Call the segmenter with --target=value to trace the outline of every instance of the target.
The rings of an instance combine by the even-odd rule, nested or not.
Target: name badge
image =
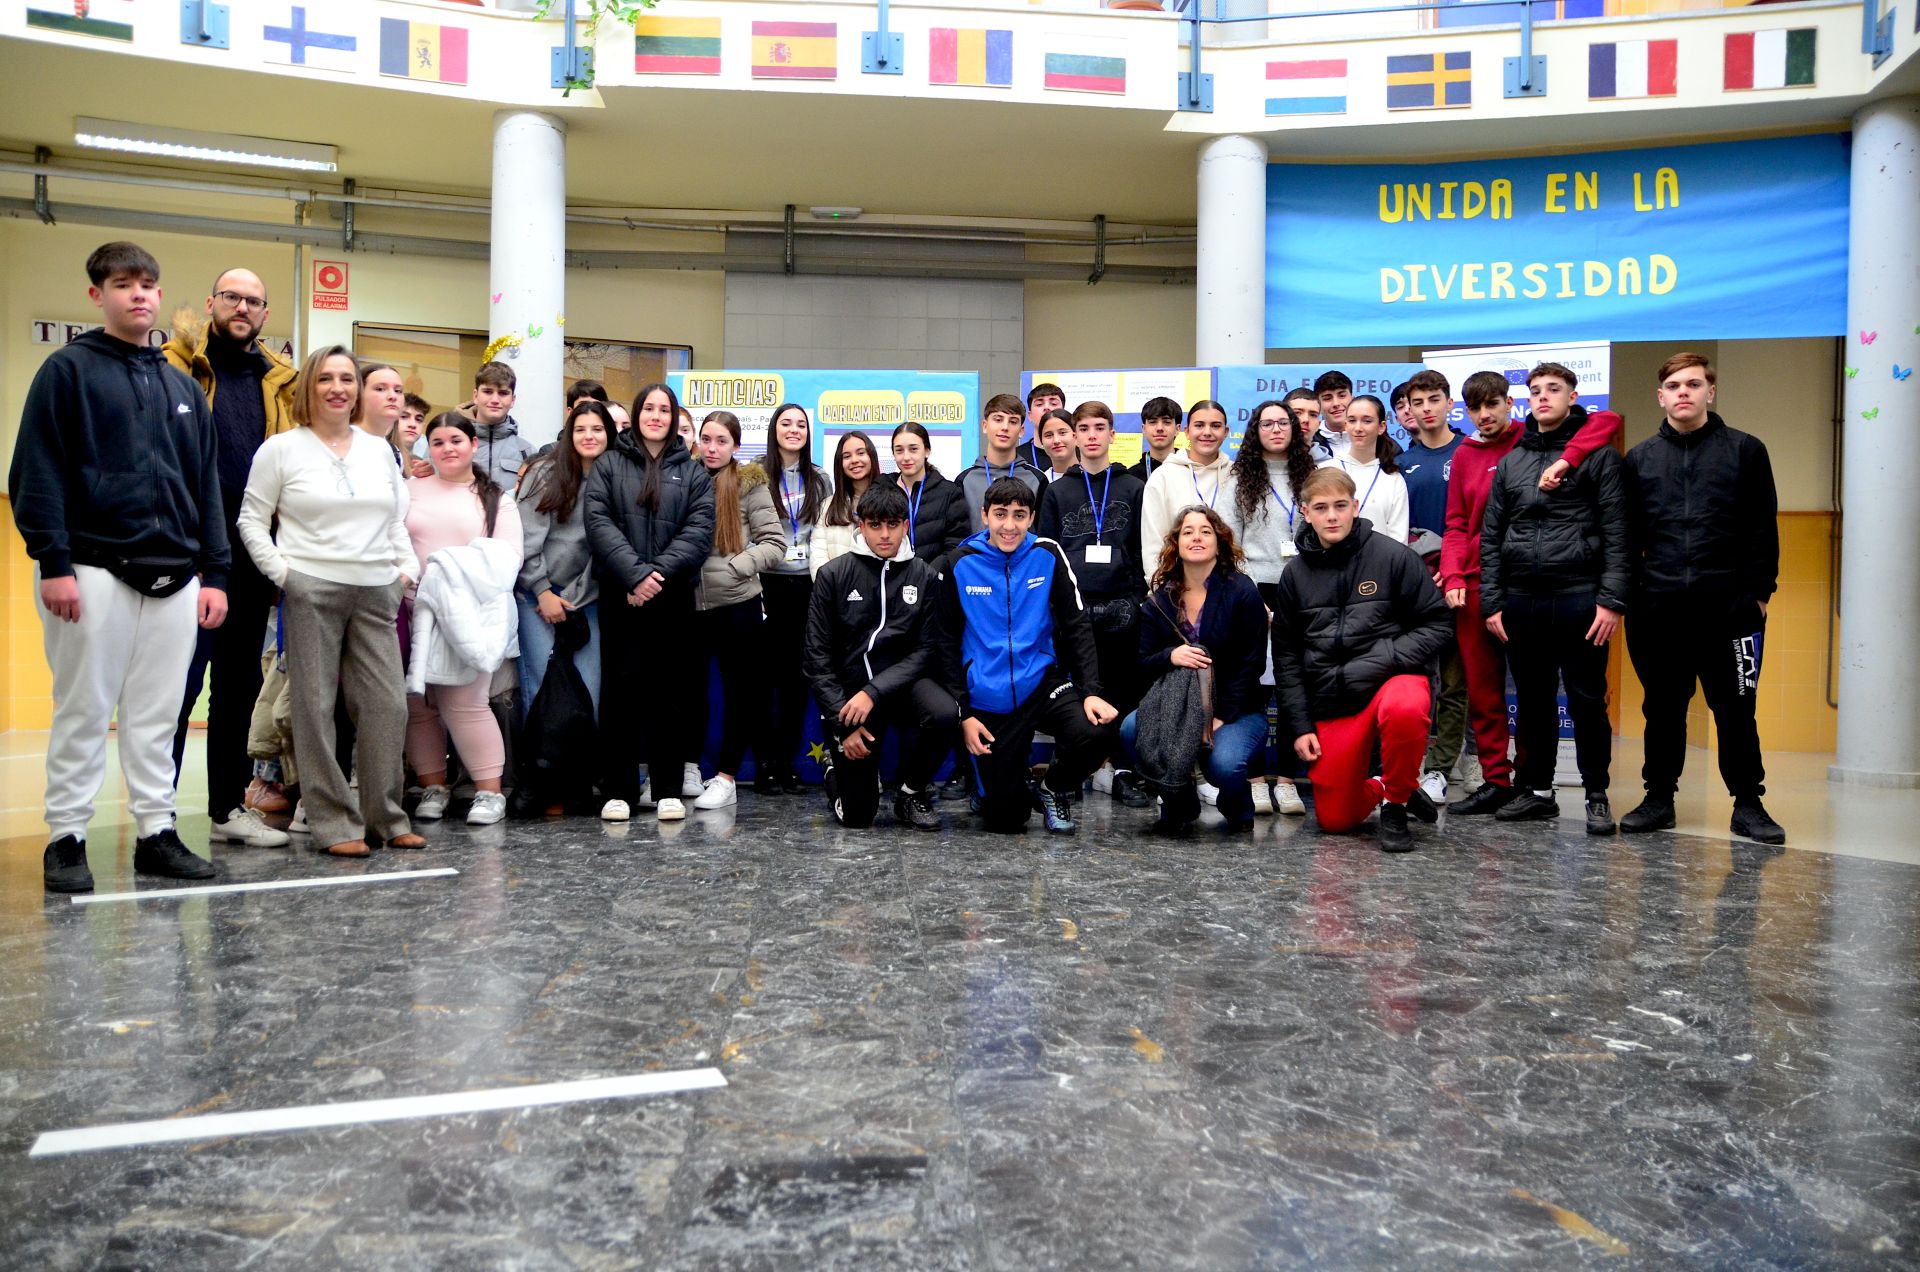
[[[1113,563],[1113,545],[1096,544],[1087,546],[1085,550],[1085,559],[1088,564],[1109,565]]]
[[[787,548],[784,559],[788,563],[805,563],[808,559],[808,545],[804,542],[790,544]]]

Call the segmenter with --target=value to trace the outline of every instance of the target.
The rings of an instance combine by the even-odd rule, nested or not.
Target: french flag
[[[1660,39],[1591,44],[1589,48],[1589,100],[1622,99],[1673,96],[1677,94],[1677,39]]]
[[[1267,62],[1266,72],[1269,88],[1265,111],[1266,115],[1344,114],[1347,110],[1347,61],[1342,59]]]

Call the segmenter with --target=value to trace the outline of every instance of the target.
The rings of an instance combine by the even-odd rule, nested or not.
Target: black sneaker
[[[1154,837],[1168,839],[1182,839],[1191,837],[1195,830],[1195,822],[1167,816],[1163,813],[1149,828],[1148,833]]]
[[[1451,804],[1448,810],[1451,816],[1472,816],[1493,814],[1515,797],[1515,788],[1487,783],[1460,802]]]
[[[1153,806],[1155,796],[1131,770],[1122,770],[1115,773],[1113,781],[1113,796],[1125,806],[1131,808],[1145,808]]]
[[[1412,851],[1415,846],[1408,824],[1408,807],[1403,804],[1384,803],[1380,806],[1378,820],[1378,834],[1381,848],[1384,852],[1401,853]]]
[[[755,793],[764,796],[780,796],[785,794],[786,790],[778,776],[771,772],[764,769],[757,773],[753,786]]]
[[[896,796],[893,807],[894,815],[897,824],[910,826],[916,830],[939,831],[941,823],[933,808],[929,792],[902,792]]]
[[[1043,782],[1036,786],[1037,797],[1047,830],[1051,833],[1071,835],[1076,833],[1078,828],[1073,815],[1074,797],[1052,792]]]
[[[1439,808],[1428,794],[1416,784],[1407,802],[1406,808],[1410,814],[1425,824],[1432,825],[1437,823],[1439,815]]]
[[[48,844],[45,851],[43,869],[45,890],[49,892],[62,893],[91,892],[95,885],[88,865],[85,841],[74,835],[66,835]]]
[[[546,803],[533,788],[531,784],[523,783],[516,786],[507,802],[506,815],[510,820],[535,820],[544,816]]]
[[[1588,792],[1585,801],[1585,813],[1586,833],[1590,835],[1612,835],[1616,830],[1607,795],[1603,792]]]
[[[1786,841],[1786,832],[1767,812],[1758,797],[1743,797],[1735,800],[1731,821],[1731,833],[1767,845],[1783,845]]]
[[[1672,796],[1649,792],[1639,805],[1621,818],[1618,829],[1623,833],[1630,834],[1646,833],[1673,828],[1677,824]]]
[[[192,853],[180,840],[174,828],[168,827],[152,835],[137,840],[133,860],[136,873],[184,879],[206,879],[215,877],[216,871],[212,863]]]
[[[844,809],[840,794],[837,769],[830,765],[824,772],[824,786],[832,814],[838,823],[845,825]]]
[[[1550,795],[1543,795],[1531,790],[1521,790],[1493,814],[1498,821],[1509,822],[1543,820],[1553,820],[1559,817],[1560,810],[1556,799]]]
[[[961,771],[957,767],[953,776],[936,788],[939,800],[956,802],[966,799],[970,794],[967,783]]]

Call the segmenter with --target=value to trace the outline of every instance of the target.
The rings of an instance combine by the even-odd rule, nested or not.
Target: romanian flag
[[[721,70],[721,19],[642,16],[635,20],[635,73],[718,75]]]
[[[90,36],[124,42],[133,40],[133,0],[29,0],[26,12],[27,26],[32,29]]]
[[[1471,53],[1458,52],[1392,56],[1387,58],[1387,106],[1388,110],[1466,107],[1471,106]]]
[[[1726,35],[1724,39],[1724,90],[1770,89],[1813,86],[1815,79],[1816,28],[1778,29]]]
[[[929,81],[936,85],[1010,87],[1012,76],[1012,30],[934,28],[929,31]]]
[[[1126,90],[1126,61],[1124,57],[1049,52],[1045,55],[1043,87],[1049,89],[1115,94],[1124,94]]]
[[[382,18],[380,25],[380,74],[464,86],[468,81],[468,31],[464,28],[408,21],[403,19]]]
[[[756,21],[752,23],[752,75],[756,78],[831,80],[836,78],[837,56],[837,24],[831,23]]]
[[[1589,99],[1594,100],[1622,99],[1673,96],[1677,95],[1677,39],[1662,39],[1593,44],[1589,46]]]

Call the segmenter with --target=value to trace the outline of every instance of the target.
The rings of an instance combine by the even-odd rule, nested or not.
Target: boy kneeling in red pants
[[[1284,727],[1295,738],[1294,750],[1310,767],[1316,817],[1323,831],[1342,832],[1360,826],[1378,805],[1380,847],[1392,853],[1412,850],[1408,811],[1426,823],[1437,821],[1437,808],[1417,786],[1430,723],[1429,667],[1453,639],[1453,617],[1419,557],[1406,545],[1374,532],[1370,522],[1357,516],[1354,482],[1339,468],[1322,468],[1307,477],[1298,500],[1307,523],[1298,534],[1300,553],[1281,574],[1272,630],[1275,675]],[[1376,740],[1381,753],[1381,776],[1369,776]]]

